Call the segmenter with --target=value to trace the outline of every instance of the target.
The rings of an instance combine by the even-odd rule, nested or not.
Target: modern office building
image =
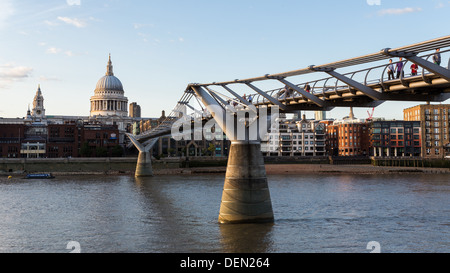
[[[370,130],[371,155],[377,157],[421,157],[421,130],[420,121],[402,121],[392,120],[388,121],[384,120],[375,120],[371,123]]]

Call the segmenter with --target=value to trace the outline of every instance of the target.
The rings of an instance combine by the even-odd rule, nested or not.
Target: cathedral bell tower
[[[33,107],[31,115],[34,118],[44,118],[45,116],[44,99],[39,85],[35,96],[33,102]]]

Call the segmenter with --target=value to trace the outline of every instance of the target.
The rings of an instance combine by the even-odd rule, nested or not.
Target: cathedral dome
[[[121,82],[118,78],[114,76],[112,63],[111,61],[111,57],[110,55],[107,67],[106,75],[99,79],[96,86],[93,97],[91,97],[91,116],[95,116],[99,115],[104,116],[120,116],[124,117],[128,116],[128,99],[124,95],[124,91],[123,86]]]
[[[123,86],[121,82],[118,78],[114,76],[112,63],[111,60],[111,56],[109,56],[109,60],[108,62],[106,75],[99,79],[96,86],[95,92],[114,91],[119,91],[123,92]]]
[[[98,81],[96,87],[95,92],[104,91],[122,91],[123,93],[123,86],[120,80],[116,77],[112,75],[105,75]]]

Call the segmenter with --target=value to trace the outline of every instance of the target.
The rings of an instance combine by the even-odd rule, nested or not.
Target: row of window
[[[315,141],[304,141],[304,145],[313,145],[315,144]],[[303,142],[301,141],[292,141],[292,144],[295,145],[303,145]],[[272,144],[279,145],[279,141],[269,141],[269,144]],[[323,145],[323,142],[317,142],[316,142],[319,146],[322,143]],[[289,144],[291,144],[290,142]]]
[[[279,138],[278,135],[272,136],[272,135],[268,138],[271,139],[278,139],[285,140],[298,139],[313,139],[316,137],[313,135],[304,135],[304,138],[301,136],[303,135],[292,135],[292,137],[289,135],[281,135]]]
[[[418,128],[383,128],[374,128],[372,131],[373,134],[378,134],[382,133],[386,134],[390,133],[391,134],[412,134],[410,133],[418,134],[420,133],[420,129]]]

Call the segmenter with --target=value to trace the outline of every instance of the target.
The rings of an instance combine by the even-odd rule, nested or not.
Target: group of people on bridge
[[[401,74],[403,78],[404,76],[404,67],[403,69],[404,64],[403,60],[400,56],[399,61],[399,62],[396,63],[395,68],[392,59],[389,60],[389,64],[387,68],[388,80],[391,80],[396,78],[399,79]],[[441,58],[440,49],[438,48],[435,53],[432,57],[434,65],[435,64],[440,65],[441,63]],[[411,76],[416,76],[418,71],[418,65],[414,63],[410,66],[411,72]],[[393,76],[396,71],[396,77]]]

